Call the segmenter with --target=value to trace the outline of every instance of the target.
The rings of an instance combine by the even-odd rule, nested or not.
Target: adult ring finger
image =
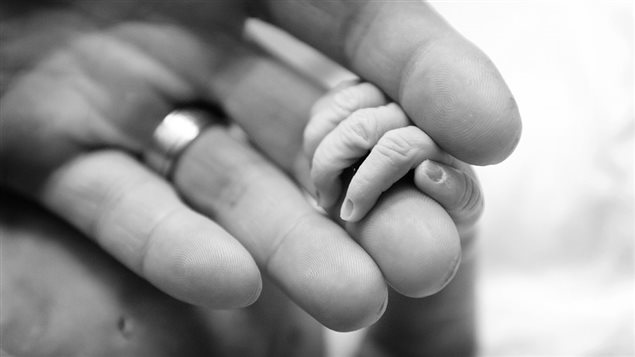
[[[204,130],[211,125],[218,124],[226,124],[219,113],[215,113],[207,109],[195,107],[187,107],[174,110],[164,117],[154,131],[150,148],[144,152],[144,160],[147,165],[169,180],[171,180],[176,163],[182,154],[190,144],[195,141]]]

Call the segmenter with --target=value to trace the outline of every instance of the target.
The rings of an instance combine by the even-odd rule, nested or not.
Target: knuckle
[[[348,113],[352,112],[359,107],[361,100],[357,86],[353,86],[351,87],[347,87],[340,90],[335,93],[332,98],[332,102],[333,108],[341,112]]]
[[[242,203],[249,200],[250,196],[254,192],[254,188],[258,187],[262,179],[267,173],[267,164],[262,161],[259,157],[250,155],[241,157],[234,157],[233,162],[224,162],[218,161],[210,171],[207,180],[208,184],[205,190],[210,199],[210,214],[215,215],[236,209]]]
[[[131,193],[143,191],[149,184],[149,180],[135,180],[131,181],[122,179],[118,179],[116,184],[108,185],[103,185],[95,190],[101,193],[97,198],[96,203],[98,213],[87,228],[88,235],[95,238],[99,244],[106,245],[107,241],[103,237],[107,237],[113,225],[113,221],[116,221],[115,213],[125,210],[126,203],[131,197]],[[100,184],[98,180],[93,180],[96,185]]]
[[[345,135],[345,140],[360,146],[366,147],[371,144],[372,138],[373,127],[376,126],[376,118],[372,110],[358,110],[351,115],[347,120],[343,122],[343,135]]]
[[[284,245],[298,236],[297,231],[308,225],[312,224],[316,217],[314,213],[309,211],[309,212],[300,213],[297,218],[286,222],[287,224],[283,227],[275,234],[271,238],[270,248],[268,252],[265,253],[264,261],[263,265],[268,273],[271,273],[271,267],[272,261],[278,260],[278,253],[283,250]]]
[[[408,141],[411,147],[416,148],[420,151],[431,152],[437,149],[437,145],[424,131],[417,127],[412,125],[407,127],[403,128],[403,136],[404,140]]]
[[[408,116],[399,105],[394,102],[391,102],[383,106],[377,108],[382,111],[386,117],[393,117],[395,121],[399,121],[401,123],[400,127],[407,127],[409,122]]]
[[[395,162],[401,162],[409,160],[413,147],[407,138],[402,135],[398,130],[388,132],[380,139],[375,148],[378,153]]]
[[[173,224],[180,211],[179,212],[178,206],[167,211],[158,217],[155,221],[148,225],[147,229],[148,229],[144,236],[143,242],[137,252],[137,258],[133,264],[137,265],[134,270],[139,272],[142,276],[146,276],[149,270],[148,265],[148,257],[151,255],[151,251],[160,239],[159,236],[161,233],[163,228],[171,224]]]

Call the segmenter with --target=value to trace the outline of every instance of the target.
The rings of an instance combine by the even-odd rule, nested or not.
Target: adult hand
[[[200,195],[185,184],[186,160],[176,172],[175,183],[189,203],[210,215],[234,236],[180,202],[169,184],[133,159],[147,148],[153,128],[174,105],[200,99],[218,101],[245,129],[260,149],[301,181],[306,166],[297,155],[307,109],[323,91],[236,38],[248,11],[280,25],[375,83],[402,104],[411,117],[447,151],[470,163],[489,163],[499,161],[511,152],[520,130],[517,112],[507,88],[486,58],[456,34],[423,3],[399,3],[386,5],[374,2],[248,2],[215,2],[168,6],[145,3],[72,3],[50,8],[12,3],[4,5],[3,72],[1,163],[7,171],[4,184],[34,198],[76,226],[132,270],[166,292],[185,301],[216,307],[245,306],[256,298],[260,289],[259,265],[301,306],[329,327],[346,330],[370,324],[380,317],[387,292],[384,278],[401,293],[418,297],[439,291],[456,269],[460,248],[454,224],[440,206],[411,187],[397,186],[364,221],[346,227],[359,241],[355,245],[340,228],[312,212],[293,185],[253,150],[239,143],[209,147],[209,151],[241,158],[210,174],[211,196]],[[214,142],[231,144],[231,137],[216,130]],[[284,197],[284,207],[270,205]]]
[[[0,210],[0,262],[0,297],[2,313],[0,327],[0,355],[8,357],[16,356],[50,356],[59,357],[88,356],[122,357],[213,356],[235,357],[246,356],[323,356],[322,327],[290,301],[285,295],[265,280],[265,287],[258,301],[247,308],[227,310],[211,310],[183,303],[166,295],[118,263],[75,229],[35,204],[15,195],[0,190],[0,201],[6,209]]]

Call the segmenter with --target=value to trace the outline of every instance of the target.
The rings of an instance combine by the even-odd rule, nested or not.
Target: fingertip
[[[311,307],[312,313],[324,326],[334,331],[345,332],[353,331],[370,326],[379,320],[385,311],[388,297],[388,289],[381,272],[367,255],[364,259],[369,260],[361,264],[355,264],[356,257],[351,257],[349,268],[342,269],[338,271],[332,271],[332,277],[325,276],[330,281],[323,281],[319,284],[329,289],[322,293],[322,307],[315,306]],[[368,270],[371,263],[373,268]]]
[[[258,267],[251,255],[236,241],[230,240],[224,250],[219,248],[218,244],[214,247],[208,246],[208,252],[194,247],[188,261],[183,266],[184,276],[192,281],[198,281],[201,285],[201,291],[194,291],[194,296],[201,298],[202,305],[212,308],[239,308],[249,306],[257,300],[262,290],[262,281]]]
[[[350,198],[346,198],[343,203],[340,212],[340,218],[345,221],[351,221],[354,211],[354,204]]]
[[[323,314],[319,319],[324,326],[332,330],[340,332],[348,332],[358,330],[372,325],[378,321],[385,311],[388,301],[388,290],[384,280],[379,273],[377,276],[359,279],[359,276],[354,279],[346,280],[339,279],[341,283],[347,283],[348,291],[340,292],[339,302],[333,306],[328,314]]]
[[[475,106],[474,112],[481,113],[475,117],[475,124],[474,137],[470,140],[466,140],[466,144],[460,155],[464,157],[466,163],[483,166],[500,163],[510,156],[519,143],[522,131],[522,124],[519,111],[515,99],[506,87],[498,94],[491,94],[483,93],[479,99],[475,94],[474,103],[480,103]]]
[[[428,241],[420,246],[413,246],[410,251],[402,257],[404,264],[392,273],[399,278],[387,278],[391,286],[398,292],[408,297],[419,298],[434,295],[446,287],[455,275],[461,260],[461,250],[459,237],[453,225],[451,229],[445,224],[436,225],[432,223],[426,227],[420,224],[406,224],[402,226],[402,233],[399,240],[410,241],[417,239]]]
[[[409,69],[404,77],[400,96],[405,109],[415,123],[430,135],[440,147],[457,158],[470,164],[485,165],[497,163],[508,157],[517,145],[522,129],[518,106],[508,87],[499,72],[488,57],[472,44],[460,37],[449,37],[440,39],[421,47],[410,62]]]
[[[352,240],[342,228],[334,224],[322,215],[312,215],[306,217],[287,234],[287,238],[280,244],[275,253],[269,260],[267,267],[269,273],[296,303],[325,326],[336,331],[350,331],[369,326],[378,320],[383,313],[388,291],[383,275],[371,257],[356,243]]]
[[[350,194],[352,190],[349,190],[347,195],[342,204],[340,211],[340,217],[343,221],[348,222],[357,222],[362,219],[368,212],[372,207],[372,202],[368,202],[364,200],[356,199],[354,194]]]
[[[248,306],[254,302],[260,294],[262,287],[260,272],[254,260],[245,248],[225,231],[200,216],[197,222],[191,221],[162,234],[169,234],[171,239],[157,239],[155,244],[150,245],[142,269],[147,278],[163,290],[177,298],[192,304],[214,308],[235,308]]]
[[[373,257],[382,270],[387,281],[397,292],[410,297],[422,297],[435,294],[446,286],[455,274],[461,259],[461,250],[459,237],[455,225],[444,209],[434,201],[403,181],[401,181],[383,195],[374,208],[364,219],[354,224],[349,224],[348,228],[356,234],[360,243]]]

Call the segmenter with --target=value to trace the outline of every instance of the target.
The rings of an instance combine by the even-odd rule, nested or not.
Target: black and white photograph
[[[635,3],[629,0],[6,0],[0,2],[0,357],[635,357]]]

